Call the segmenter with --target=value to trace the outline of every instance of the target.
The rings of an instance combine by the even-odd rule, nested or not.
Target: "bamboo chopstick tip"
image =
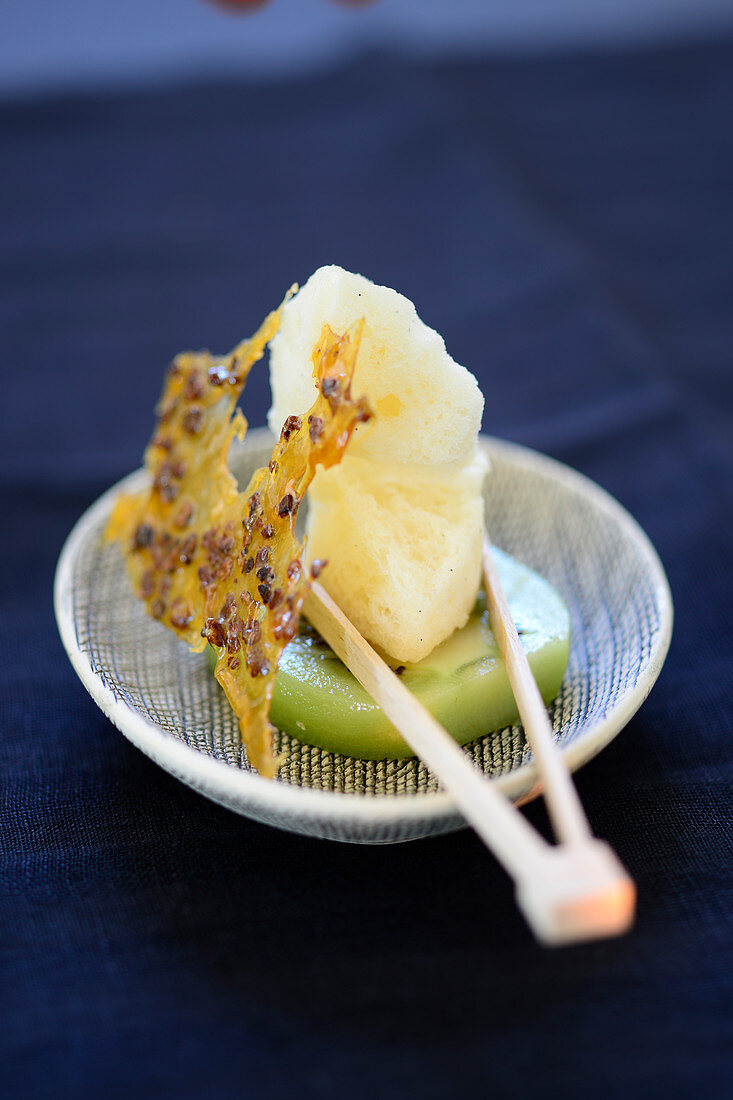
[[[636,906],[636,886],[610,847],[603,841],[590,839],[582,844],[564,845],[549,850],[544,857],[542,868],[518,884],[517,901],[537,939],[548,946],[558,946],[618,936],[628,931],[633,924]]]

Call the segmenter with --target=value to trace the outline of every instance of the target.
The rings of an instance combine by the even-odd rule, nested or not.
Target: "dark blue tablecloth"
[[[731,866],[733,351],[733,45],[723,42],[639,53],[439,65],[369,56],[301,83],[213,85],[97,98],[44,99],[0,105],[0,314],[2,318],[1,567],[2,600],[0,982],[0,1091],[5,1097],[633,1097],[731,1096],[733,961]],[[515,910],[509,882],[471,832],[381,850],[302,839],[250,823],[188,791],[131,747],[94,707],[66,660],[54,627],[50,592],[55,559],[71,524],[105,487],[139,463],[164,365],[182,346],[227,348],[255,326],[288,285],[328,261],[404,290],[483,385],[486,430],[549,452],[597,479],[629,508],[655,541],[669,574],[678,612],[673,649],[654,692],[624,733],[577,777],[593,825],[617,850],[639,883],[639,923],[627,939],[552,952],[537,947]],[[249,420],[262,423],[268,400],[264,373],[247,390]],[[544,810],[535,804],[527,816],[545,828]]]

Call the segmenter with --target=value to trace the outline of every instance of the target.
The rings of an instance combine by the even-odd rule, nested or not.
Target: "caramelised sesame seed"
[[[287,576],[290,581],[294,583],[300,578],[302,570],[301,564],[299,560],[294,560],[287,566]]]
[[[203,633],[204,637],[214,646],[220,648],[224,646],[226,641],[226,630],[224,624],[216,618],[208,618],[205,623]]]
[[[261,651],[257,648],[253,648],[247,653],[246,662],[246,666],[248,670],[253,678],[259,675],[267,675],[270,671],[270,666]]]
[[[137,550],[145,548],[151,545],[154,536],[154,532],[152,526],[146,523],[141,523],[137,528],[134,535],[133,544],[133,549]]]
[[[235,607],[236,602],[236,598],[233,593],[229,593],[226,598],[220,612],[219,618],[223,621],[225,621],[230,618]]]
[[[293,433],[299,431],[302,425],[302,421],[300,417],[293,415],[289,415],[285,421],[282,430],[281,435],[287,442]]]
[[[202,406],[198,405],[192,405],[185,413],[182,420],[182,424],[184,431],[191,435],[195,435],[200,433],[202,429],[204,420],[204,410]]]
[[[174,603],[171,609],[169,618],[172,625],[179,629],[183,629],[189,625],[193,619],[193,613],[184,600],[179,598]]]
[[[284,610],[276,621],[273,627],[273,636],[279,640],[284,639],[291,640],[297,631],[297,618],[293,611],[288,610]]]
[[[202,377],[198,370],[193,370],[189,376],[184,388],[184,398],[189,401],[199,400],[205,394],[205,385]]]
[[[293,493],[286,493],[278,504],[278,514],[282,519],[293,513],[295,506],[295,499]]]
[[[190,564],[196,552],[198,542],[198,538],[196,534],[191,534],[184,542],[180,549],[179,556],[180,562],[185,565]]]
[[[308,418],[310,440],[313,444],[317,443],[323,431],[323,418],[314,415],[310,415]]]
[[[188,526],[193,515],[194,507],[191,501],[184,501],[180,506],[173,520],[175,526],[182,529]]]

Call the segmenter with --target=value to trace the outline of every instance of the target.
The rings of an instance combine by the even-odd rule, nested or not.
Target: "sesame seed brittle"
[[[194,352],[179,355],[170,366],[157,412],[157,425],[144,459],[153,483],[140,493],[123,495],[116,503],[105,537],[122,542],[132,584],[151,614],[199,652],[209,643],[217,654],[215,674],[236,714],[250,763],[264,776],[275,776],[281,761],[273,756],[268,715],[280,654],[295,634],[311,579],[302,563],[303,546],[293,532],[298,509],[319,464],[326,467],[339,463],[356,425],[372,417],[366,398],[353,399],[349,391],[364,322],[357,322],[341,337],[325,326],[312,357],[318,395],[307,415],[287,417],[267,468],[256,470],[244,492],[240,492],[226,461],[233,437],[243,438],[247,425],[236,404],[250,371],[279,327],[280,310],[271,313],[256,334],[224,358]],[[324,563],[312,562],[311,571],[315,577]]]

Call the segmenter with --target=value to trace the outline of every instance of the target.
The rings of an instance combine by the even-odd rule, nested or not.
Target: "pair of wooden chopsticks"
[[[484,579],[491,623],[538,770],[558,845],[548,844],[493,782],[485,776],[365,640],[318,583],[313,584],[304,608],[307,617],[452,797],[462,813],[515,882],[517,902],[537,939],[546,944],[558,945],[621,934],[629,928],[634,918],[636,893],[634,884],[608,844],[593,837],[573,781],[553,736],[547,712],[515,628],[493,558],[491,545],[487,534],[483,550]]]

